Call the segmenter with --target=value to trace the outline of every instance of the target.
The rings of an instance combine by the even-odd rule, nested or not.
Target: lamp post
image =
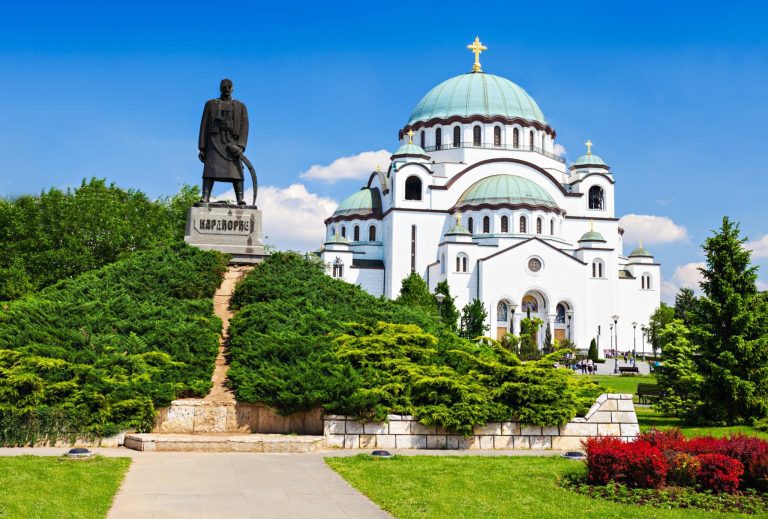
[[[638,323],[636,322],[632,322],[633,330],[633,365],[636,366],[636,328]]]
[[[614,374],[618,374],[618,353],[617,349],[614,349],[613,342],[613,338],[614,338],[613,334],[614,324],[610,324],[610,330],[609,335],[611,343],[611,349],[614,353],[615,364],[614,367]]]
[[[573,311],[569,309],[566,313],[568,321],[567,327],[568,329],[568,340],[572,342],[571,331],[571,323],[573,315]]]
[[[642,350],[641,355],[644,359],[645,356],[644,349],[645,340],[647,333],[648,329],[645,325],[641,325],[642,345]]]
[[[441,293],[437,293],[436,295],[435,293],[435,298],[438,304],[439,315],[442,321],[443,316],[442,313],[442,304],[446,297],[445,295]]]
[[[512,335],[516,334],[515,333],[515,325],[514,320],[516,308],[517,308],[517,304],[511,302],[510,307],[511,311],[510,322],[510,327]]]
[[[619,351],[618,342],[618,329],[617,322],[620,316],[616,315],[612,315],[613,323],[613,328],[614,334],[615,350],[617,354],[614,371],[614,374],[618,374],[619,370],[618,369],[618,349]]]

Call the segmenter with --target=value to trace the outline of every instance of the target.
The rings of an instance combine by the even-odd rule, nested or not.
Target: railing
[[[437,146],[428,146],[423,148],[426,152],[430,152],[454,149],[461,147],[461,148],[492,149],[499,150],[530,151],[535,152],[564,164],[566,163],[565,159],[555,154],[535,146],[523,146],[495,145],[490,143],[474,144],[474,142],[462,142],[459,147],[453,144],[445,144]]]

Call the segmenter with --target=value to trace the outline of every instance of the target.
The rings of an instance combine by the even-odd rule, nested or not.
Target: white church
[[[529,314],[544,321],[537,341],[541,347],[548,326],[553,339],[568,338],[584,350],[595,337],[600,353],[610,349],[641,351],[641,330],[660,303],[660,266],[641,244],[626,256],[615,208],[616,177],[608,165],[587,146],[587,152],[570,165],[555,153],[555,132],[534,99],[514,82],[482,71],[478,56],[485,48],[477,38],[468,48],[476,54],[473,70],[440,83],[420,100],[399,133],[400,145],[386,170],[373,171],[366,185],[342,202],[326,221],[327,235],[321,255],[330,275],[361,286],[373,295],[397,298],[402,279],[414,271],[424,278],[433,292],[438,283],[447,279],[458,309],[477,297],[488,310],[489,335],[499,339],[505,332],[520,333],[520,320]]]

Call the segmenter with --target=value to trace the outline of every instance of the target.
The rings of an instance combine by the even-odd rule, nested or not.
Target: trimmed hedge
[[[496,341],[473,342],[458,337],[437,315],[399,302],[373,297],[358,287],[327,276],[322,264],[291,253],[276,253],[255,268],[237,287],[231,303],[237,313],[229,325],[231,365],[227,377],[239,401],[268,404],[284,414],[322,407],[328,412],[352,415],[371,420],[385,419],[387,414],[413,414],[421,423],[439,425],[462,433],[471,433],[472,426],[490,421],[513,419],[543,425],[561,424],[588,410],[599,390],[597,385],[566,370],[552,368],[556,356],[525,364]]]
[[[217,353],[221,322],[212,313],[212,295],[221,282],[228,260],[221,254],[203,251],[181,244],[146,252],[136,253],[111,265],[86,273],[5,305],[0,311],[0,445],[21,445],[68,436],[105,436],[130,428],[150,430],[156,406],[167,405],[173,398],[203,396],[208,392]]]

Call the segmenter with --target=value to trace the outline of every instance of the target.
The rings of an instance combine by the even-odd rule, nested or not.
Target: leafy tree
[[[482,302],[478,299],[474,299],[463,307],[461,319],[461,336],[468,339],[473,339],[484,335],[491,327],[486,322],[488,314]]]
[[[674,318],[677,319],[682,320],[686,327],[690,327],[694,322],[697,299],[692,288],[684,287],[680,289],[675,298],[674,313]]]
[[[674,308],[669,306],[662,302],[660,306],[652,315],[649,321],[648,332],[648,339],[651,344],[654,356],[656,356],[658,350],[662,350],[663,344],[661,338],[661,332],[667,324],[671,323],[674,320],[675,312]]]
[[[518,356],[520,352],[520,337],[516,335],[509,333],[505,333],[502,337],[500,342],[503,347]]]
[[[699,269],[704,279],[700,284],[705,295],[700,299],[697,322],[693,334],[700,350],[698,361],[704,380],[702,387],[702,408],[707,414],[706,418],[715,422],[739,423],[750,419],[768,416],[768,371],[765,367],[768,356],[768,303],[756,290],[757,267],[751,265],[750,251],[742,246],[746,239],[741,237],[738,225],[725,216],[720,229],[705,241],[703,247],[706,257],[706,267]]]
[[[520,349],[520,358],[528,360],[533,359],[537,359],[541,357],[541,353],[537,345],[536,337],[543,322],[540,318],[534,318],[526,317],[521,320]]]
[[[653,404],[661,412],[691,420],[696,414],[701,405],[699,396],[703,382],[703,378],[699,372],[695,360],[698,353],[697,347],[691,342],[689,329],[685,326],[682,320],[676,319],[661,330],[661,341],[664,345],[662,351],[664,358],[664,364],[658,369],[656,374],[657,382],[663,389],[664,395]]]
[[[599,358],[598,350],[597,347],[596,340],[593,338],[590,343],[590,345],[588,351],[587,358],[592,360],[593,362],[597,362]]]
[[[447,279],[438,283],[435,292],[437,294],[443,294],[445,297],[441,305],[439,305],[439,312],[443,322],[447,323],[451,330],[455,332],[458,331],[458,326],[460,314],[455,305],[455,300],[450,293],[450,288]]]
[[[0,301],[5,300],[12,300],[32,291],[32,284],[21,259],[17,257],[13,259],[9,266],[5,268],[0,267]]]
[[[552,338],[550,326],[545,327],[544,350],[546,353],[550,353],[554,350],[552,342]]]
[[[402,280],[400,293],[397,299],[398,302],[405,305],[432,313],[437,311],[436,301],[430,292],[426,283],[422,277],[417,272],[413,272]]]

